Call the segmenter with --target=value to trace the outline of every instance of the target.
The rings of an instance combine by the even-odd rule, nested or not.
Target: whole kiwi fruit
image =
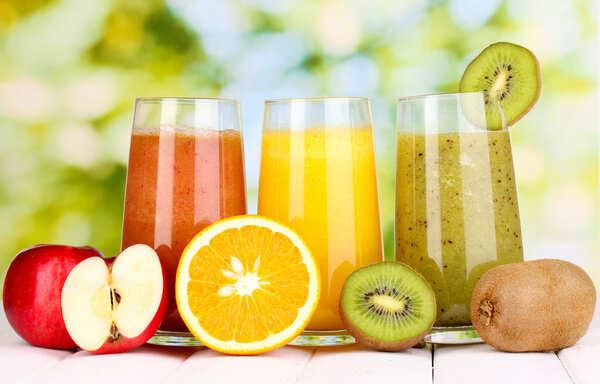
[[[484,342],[500,350],[510,352],[547,351],[560,349],[574,345],[586,332],[593,318],[596,300],[596,290],[591,279],[581,268],[567,261],[552,259],[542,259],[498,266],[491,269],[482,276],[474,288],[471,304],[471,321]]]

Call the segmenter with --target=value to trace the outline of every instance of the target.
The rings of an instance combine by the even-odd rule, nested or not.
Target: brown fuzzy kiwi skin
[[[484,274],[474,288],[471,304],[471,321],[484,342],[502,351],[516,352],[551,351],[572,346],[586,333],[593,318],[596,300],[596,290],[592,281],[585,271],[573,264],[562,260],[548,259],[537,260],[504,265],[492,268]]]
[[[405,350],[412,347],[419,348],[423,348],[425,344],[424,338],[432,327],[436,319],[435,315],[433,321],[427,330],[421,334],[414,337],[396,342],[387,342],[375,339],[365,334],[350,321],[343,310],[342,299],[343,296],[341,293],[339,301],[339,313],[348,333],[355,338],[357,342],[368,347],[379,351],[390,352],[396,352]],[[437,313],[437,307],[436,300],[434,300],[434,314]],[[426,280],[427,285],[431,290],[431,287]],[[420,276],[425,280],[422,275],[415,271]],[[342,290],[343,294],[346,282]]]
[[[412,338],[393,343],[381,341],[370,337],[365,334],[350,322],[341,309],[341,302],[340,305],[340,311],[342,319],[346,327],[346,330],[355,338],[357,342],[375,350],[389,352],[395,352],[402,351],[415,346],[420,346],[423,341],[425,336],[429,331],[430,327],[427,331],[422,334]]]

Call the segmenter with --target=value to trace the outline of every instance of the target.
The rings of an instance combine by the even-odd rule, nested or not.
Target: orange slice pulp
[[[193,238],[182,253],[176,276],[176,295],[177,305],[182,318],[194,336],[205,345],[215,350],[230,354],[247,355],[265,352],[286,344],[302,332],[316,309],[320,294],[320,279],[314,258],[304,241],[291,229],[270,219],[259,216],[245,215],[225,219],[208,226]]]

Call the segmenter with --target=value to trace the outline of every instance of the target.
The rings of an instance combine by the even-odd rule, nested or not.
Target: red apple
[[[12,327],[23,339],[32,344],[41,347],[63,349],[74,349],[76,345],[68,333],[63,320],[61,305],[61,292],[64,281],[71,270],[83,260],[92,257],[103,257],[99,251],[91,247],[75,247],[43,244],[26,249],[18,253],[10,265],[5,278],[3,293],[3,304],[7,319]]]
[[[156,252],[147,245],[137,244],[126,249],[117,257],[109,259],[98,257],[88,258],[77,265],[68,276],[62,289],[62,311],[67,330],[75,342],[81,349],[98,354],[123,352],[140,346],[152,337],[162,322],[167,308],[167,285],[163,267]]]

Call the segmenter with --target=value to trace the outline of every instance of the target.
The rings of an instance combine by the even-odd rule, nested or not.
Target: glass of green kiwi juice
[[[496,265],[523,261],[522,240],[509,128],[491,129],[486,125],[484,93],[473,92],[420,96],[403,98],[398,101],[397,128],[396,219],[395,223],[396,243],[396,259],[413,267],[426,278],[436,295],[437,319],[426,341],[434,343],[460,343],[478,341],[478,336],[471,326],[470,305],[473,288],[483,273]]]

